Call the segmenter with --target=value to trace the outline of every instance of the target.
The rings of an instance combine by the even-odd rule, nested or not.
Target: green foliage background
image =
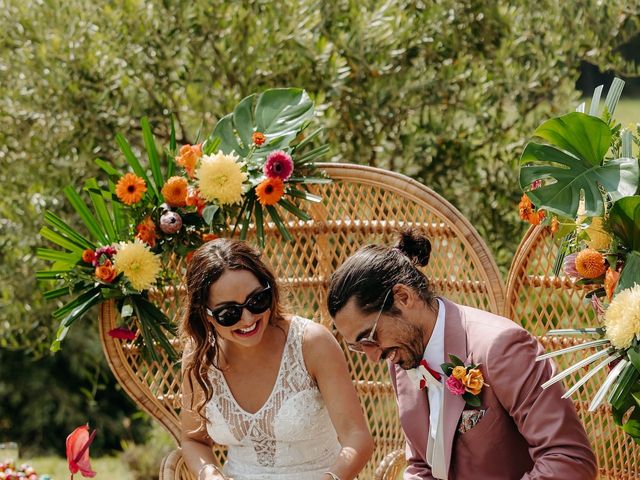
[[[138,148],[143,144],[138,119],[148,115],[158,138],[168,141],[167,115],[172,111],[177,117],[179,142],[195,142],[199,128],[206,132],[245,95],[276,86],[301,86],[315,99],[319,122],[327,128],[324,140],[332,146],[332,160],[369,164],[402,172],[428,185],[456,205],[484,237],[505,272],[525,226],[517,219],[517,160],[529,135],[544,118],[571,110],[578,99],[574,89],[581,60],[637,74],[637,68],[622,61],[618,48],[640,31],[639,1],[604,2],[593,0],[569,2],[520,0],[481,2],[474,0],[396,1],[364,0],[230,1],[216,0],[170,1],[0,0],[0,183],[3,187],[0,215],[0,348],[45,352],[56,327],[49,317],[54,305],[42,301],[33,273],[42,266],[34,256],[44,209],[52,209],[64,217],[69,214],[60,190],[70,182],[79,188],[85,179],[97,174],[96,156],[124,166],[113,137],[120,131]],[[0,383],[14,381],[7,358],[2,356]]]

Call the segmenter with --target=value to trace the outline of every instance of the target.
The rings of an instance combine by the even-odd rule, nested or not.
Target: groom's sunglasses
[[[271,307],[273,296],[271,287],[268,283],[265,288],[254,293],[248,296],[243,304],[233,303],[228,303],[212,309],[206,307],[206,313],[215,319],[218,324],[224,327],[229,327],[235,325],[241,320],[243,309],[247,309],[251,314],[261,314]]]
[[[360,353],[364,353],[364,348],[379,348],[380,346],[379,342],[373,339],[377,328],[378,323],[387,301],[388,297],[392,290],[390,289],[386,294],[384,298],[377,316],[372,329],[367,337],[356,341],[355,343],[348,343],[347,348],[352,351]]]

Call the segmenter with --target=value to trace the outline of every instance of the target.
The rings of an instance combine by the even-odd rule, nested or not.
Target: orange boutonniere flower
[[[147,190],[145,181],[141,178],[132,173],[127,173],[119,179],[115,189],[115,192],[118,199],[127,205],[132,205],[139,202],[144,196],[144,194]]]
[[[479,369],[479,365],[471,364],[466,366],[457,356],[450,354],[449,357],[452,362],[444,363],[440,366],[447,377],[445,384],[450,393],[454,395],[461,395],[469,406],[476,407],[481,407],[481,403],[480,394],[484,386],[488,386],[484,381],[483,375]]]

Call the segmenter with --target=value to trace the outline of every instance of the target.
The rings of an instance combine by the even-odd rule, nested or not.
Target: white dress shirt
[[[424,352],[423,357],[431,369],[441,374],[441,380],[437,381],[432,376],[427,382],[427,391],[429,403],[429,420],[430,428],[426,459],[432,468],[432,473],[435,478],[446,479],[446,471],[444,453],[442,417],[443,413],[444,381],[445,377],[440,365],[445,362],[445,344],[444,340],[445,314],[445,304],[438,298],[438,313],[434,329]]]

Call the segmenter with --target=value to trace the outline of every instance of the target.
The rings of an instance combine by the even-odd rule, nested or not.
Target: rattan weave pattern
[[[392,243],[396,227],[418,223],[430,232],[433,249],[431,259],[425,270],[437,292],[457,302],[499,313],[503,311],[505,303],[503,283],[490,251],[472,226],[452,205],[430,189],[402,175],[374,168],[342,164],[323,164],[322,167],[335,182],[325,186],[314,186],[314,192],[322,196],[322,203],[312,205],[308,210],[314,220],[302,223],[290,214],[282,215],[295,241],[285,242],[272,224],[264,225],[267,240],[264,252],[286,292],[291,311],[331,326],[325,305],[326,290],[330,274],[350,255],[361,246],[371,243]],[[161,423],[179,444],[179,424],[178,417],[180,393],[179,369],[164,357],[160,364],[148,363],[124,342],[110,338],[106,333],[117,325],[118,318],[113,303],[106,302],[100,309],[101,340],[112,371],[125,390],[140,407]],[[399,423],[396,406],[385,365],[368,363],[363,356],[345,351],[358,393],[376,443],[375,453],[360,479],[385,478],[385,466],[391,462],[390,470],[398,471],[398,462],[387,460],[375,474],[376,468],[390,452],[404,447],[404,439]],[[161,479],[187,479],[179,461],[180,455],[174,452],[163,464]],[[168,291],[162,304],[169,315],[176,315],[179,310],[179,297]],[[225,453],[216,447],[215,454],[222,461]],[[250,229],[248,240],[254,242],[256,233]],[[178,278],[183,265],[175,265],[174,269]]]
[[[539,338],[545,349],[549,351],[585,341],[583,337],[548,337],[544,334],[552,328],[571,328],[593,326],[597,324],[594,312],[585,296],[589,289],[578,286],[561,272],[558,278],[553,273],[553,266],[558,250],[557,243],[546,227],[532,227],[527,231],[513,260],[507,285],[507,307],[505,316],[513,319]],[[611,419],[610,407],[602,405],[596,412],[588,413],[588,405],[608,372],[605,368],[572,396],[597,457],[601,478],[614,479],[640,479],[640,448]],[[585,356],[586,350],[573,355],[556,357],[558,369],[563,369]],[[569,377],[565,383],[567,389],[588,371],[583,370]]]

